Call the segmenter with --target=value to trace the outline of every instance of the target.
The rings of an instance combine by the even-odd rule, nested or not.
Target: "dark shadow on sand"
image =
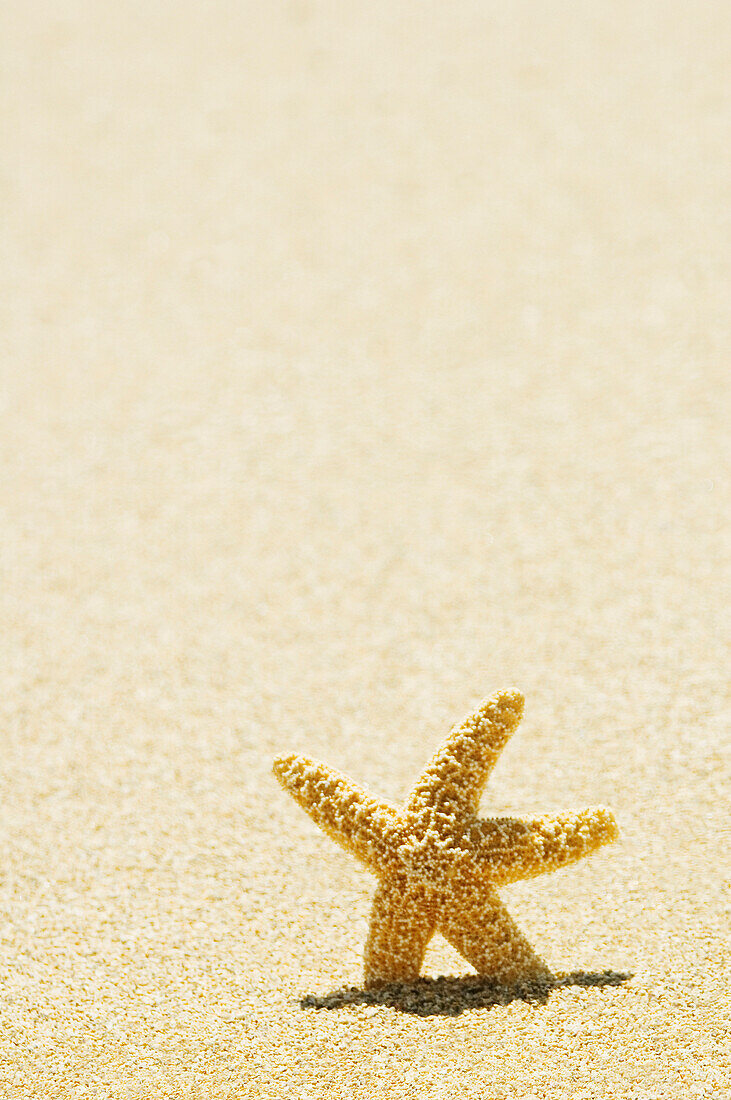
[[[321,996],[310,994],[300,999],[300,1007],[333,1010],[355,1005],[386,1006],[402,1012],[422,1016],[457,1016],[474,1009],[485,1009],[519,1000],[539,1004],[546,1004],[554,990],[575,986],[589,988],[617,986],[632,978],[634,974],[606,970],[602,972],[575,971],[509,986],[501,985],[490,979],[476,975],[456,977],[421,978],[417,982],[405,984],[395,983],[371,991],[350,986]]]

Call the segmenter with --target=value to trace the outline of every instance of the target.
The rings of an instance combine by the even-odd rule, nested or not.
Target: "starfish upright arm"
[[[501,691],[488,698],[473,712],[453,727],[445,741],[425,769],[407,799],[406,811],[416,815],[428,813],[434,818],[440,817],[445,820],[439,831],[443,832],[452,820],[475,811],[486,782],[502,750],[522,717],[524,702],[523,696],[518,691]]]
[[[293,754],[276,758],[273,765],[274,774],[282,786],[329,837],[359,859],[374,873],[382,870],[393,848],[392,837],[398,829],[399,815],[395,808],[374,798],[343,774],[328,766],[305,757]]]
[[[567,811],[557,815],[546,815],[531,819],[497,818],[476,820],[464,835],[464,845],[470,853],[466,863],[470,873],[496,886],[500,886],[556,870],[572,863],[617,839],[618,829],[613,813],[601,806],[578,811]]]

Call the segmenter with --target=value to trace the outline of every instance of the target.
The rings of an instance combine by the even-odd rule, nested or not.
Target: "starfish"
[[[524,700],[518,691],[500,691],[482,702],[476,710],[452,728],[443,744],[429,762],[401,808],[376,799],[343,774],[323,764],[295,754],[277,757],[273,769],[278,780],[324,832],[363,863],[378,879],[364,954],[365,988],[417,980],[430,939],[437,930],[478,972],[503,984],[551,978],[551,972],[517,927],[497,894],[497,887],[561,868],[618,838],[618,830],[612,811],[599,807],[531,818],[481,818],[476,815],[481,794],[500,753],[522,717]]]

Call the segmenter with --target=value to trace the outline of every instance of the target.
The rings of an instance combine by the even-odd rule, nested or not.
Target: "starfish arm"
[[[381,870],[387,861],[392,845],[391,839],[398,822],[398,814],[395,808],[373,798],[346,776],[323,764],[295,754],[276,758],[273,765],[274,774],[282,786],[329,837],[375,872]]]
[[[487,779],[507,741],[517,726],[523,713],[524,698],[518,691],[501,691],[488,698],[473,712],[453,727],[444,743],[427,766],[407,799],[406,810],[417,817],[428,817],[431,827],[442,834],[452,830],[457,819],[475,811]]]
[[[532,819],[497,818],[476,821],[464,836],[470,852],[469,866],[479,878],[494,885],[502,885],[556,870],[568,865],[594,852],[600,847],[617,839],[618,829],[613,813],[601,806],[578,811],[569,811],[556,815],[546,815]]]
[[[438,932],[476,969],[477,973],[507,984],[515,983],[521,980],[550,977],[551,973],[545,962],[538,956],[512,919],[495,891],[491,890],[472,893],[460,890],[458,896],[446,894],[437,919]]]
[[[364,952],[364,979],[366,988],[372,988],[394,982],[411,982],[418,978],[428,943],[434,933],[436,921],[436,895],[433,891],[402,875],[379,881],[372,905],[368,935]]]

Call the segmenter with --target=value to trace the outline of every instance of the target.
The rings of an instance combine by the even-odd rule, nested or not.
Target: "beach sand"
[[[729,1093],[728,732],[729,153],[727,92],[730,9],[726,3],[340,3],[28,2],[1,14],[3,144],[0,441],[0,1094],[4,1100],[210,1098],[552,1100],[718,1100]],[[421,987],[385,998],[362,992],[362,956],[374,879],[316,828],[270,773],[274,755],[294,751],[327,761],[386,800],[400,801],[454,721],[497,688],[522,690],[526,715],[488,783],[482,813],[531,815],[602,803],[615,810],[621,840],[580,864],[502,891],[510,912],[560,980],[532,999],[491,989],[442,939],[431,942]]]

